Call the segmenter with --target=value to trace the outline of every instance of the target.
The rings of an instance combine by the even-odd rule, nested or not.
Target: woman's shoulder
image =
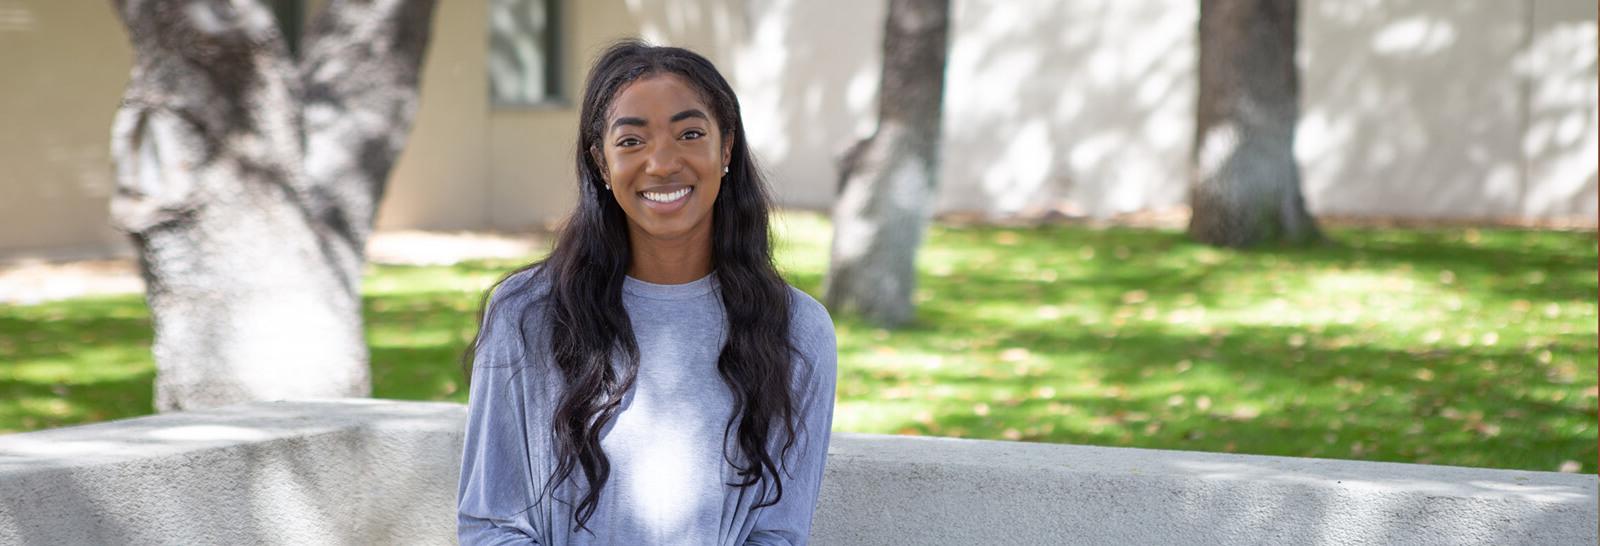
[[[494,295],[490,297],[490,304],[498,303],[515,304],[522,306],[541,303],[550,292],[550,283],[544,271],[544,264],[534,264],[528,267],[512,272],[494,288]]]
[[[802,367],[795,371],[794,380],[801,392],[825,392],[827,400],[832,401],[832,390],[837,377],[837,343],[832,319],[825,306],[805,292],[790,286],[790,338],[791,346],[798,357],[797,363]]]
[[[550,284],[543,270],[543,264],[536,264],[529,267],[514,271],[493,287],[485,313],[486,322],[494,320],[524,315],[529,309],[542,305],[548,298]]]
[[[827,308],[809,294],[793,286],[789,286],[790,298],[790,325],[791,335],[797,346],[818,345],[825,345],[827,350],[835,349],[834,326]]]

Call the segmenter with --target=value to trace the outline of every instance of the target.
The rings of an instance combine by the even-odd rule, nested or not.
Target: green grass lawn
[[[910,328],[886,332],[849,317],[835,316],[841,348],[837,430],[1554,470],[1571,460],[1593,474],[1597,457],[1597,240],[1594,233],[1487,229],[1332,229],[1335,244],[1310,249],[1233,251],[1192,244],[1176,231],[1066,226],[1021,229],[935,227],[919,257],[918,319]],[[148,314],[139,296],[126,296],[0,307],[0,433],[150,414],[153,375]],[[376,397],[465,402],[466,392],[454,360],[474,330],[472,315],[482,289],[517,262],[491,261],[436,267],[377,266],[367,280],[365,297]],[[782,217],[780,264],[798,287],[818,296],[826,267],[828,232],[825,218],[799,213]]]

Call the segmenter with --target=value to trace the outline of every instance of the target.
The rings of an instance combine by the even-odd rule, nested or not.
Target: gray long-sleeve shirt
[[[795,443],[784,460],[783,495],[779,504],[752,510],[754,503],[772,496],[770,476],[758,485],[743,489],[728,484],[740,481],[730,460],[743,461],[732,428],[725,439],[724,428],[732,411],[732,396],[717,371],[717,359],[726,338],[726,319],[715,274],[682,285],[659,285],[626,278],[623,298],[638,344],[641,364],[634,389],[625,394],[619,416],[602,431],[601,445],[611,462],[611,475],[585,531],[576,531],[572,515],[587,482],[579,467],[551,498],[539,493],[557,465],[551,441],[551,417],[559,400],[560,379],[548,356],[548,331],[542,310],[548,288],[542,277],[529,270],[506,280],[491,297],[472,374],[459,487],[458,533],[461,544],[529,544],[552,545],[617,544],[806,544],[820,486],[831,427],[836,377],[836,344],[831,320],[824,306],[792,286],[790,339],[797,352],[791,384],[798,410]],[[519,316],[528,311],[529,347],[526,352],[518,335]],[[775,434],[769,451],[777,461],[778,438]]]

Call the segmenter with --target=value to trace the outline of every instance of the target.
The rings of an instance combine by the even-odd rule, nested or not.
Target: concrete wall
[[[1585,0],[1326,0],[1302,5],[1303,120],[1297,143],[1309,204],[1315,213],[1450,217],[1596,218],[1597,194],[1596,4]],[[380,229],[522,229],[558,220],[574,202],[572,157],[578,97],[587,64],[606,42],[629,35],[694,48],[721,65],[741,95],[750,141],[769,171],[782,204],[821,209],[831,205],[837,153],[874,128],[884,0],[599,0],[563,3],[565,102],[537,108],[499,108],[489,105],[487,83],[487,0],[451,0],[438,5],[416,126],[394,172],[378,221]],[[939,208],[1004,214],[1054,208],[1075,214],[1104,215],[1183,203],[1193,112],[1196,3],[1158,0],[962,0],[954,2]],[[127,254],[127,243],[108,226],[109,124],[128,74],[132,54],[111,9],[102,2],[0,0],[0,176],[0,260]]]
[[[835,433],[813,530],[815,544],[1325,544],[1594,544],[1600,482],[1592,475],[1203,453]],[[347,400],[261,403],[0,436],[0,544],[195,544],[236,543],[445,544],[454,541],[456,483],[465,408],[458,404]]]

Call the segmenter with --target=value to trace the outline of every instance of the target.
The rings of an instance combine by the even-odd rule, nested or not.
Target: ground
[[[999,226],[954,220],[935,225],[919,260],[918,317],[905,330],[885,331],[836,315],[841,361],[836,426],[838,430],[1592,472],[1596,464],[1597,249],[1595,232],[1447,226],[1374,227],[1333,224],[1331,244],[1307,249],[1222,250],[1190,243],[1176,223],[1158,218],[1142,227],[1056,223]],[[0,272],[0,298],[13,302],[77,293],[67,300],[0,304],[0,377],[0,433],[149,414],[153,366],[148,353],[150,327],[131,264],[103,263],[12,267]],[[412,234],[378,236],[364,291],[376,397],[464,401],[467,394],[455,360],[474,330],[472,318],[484,286],[545,248],[539,236]],[[828,225],[822,216],[794,212],[780,218],[780,266],[795,285],[818,296],[827,261]]]

